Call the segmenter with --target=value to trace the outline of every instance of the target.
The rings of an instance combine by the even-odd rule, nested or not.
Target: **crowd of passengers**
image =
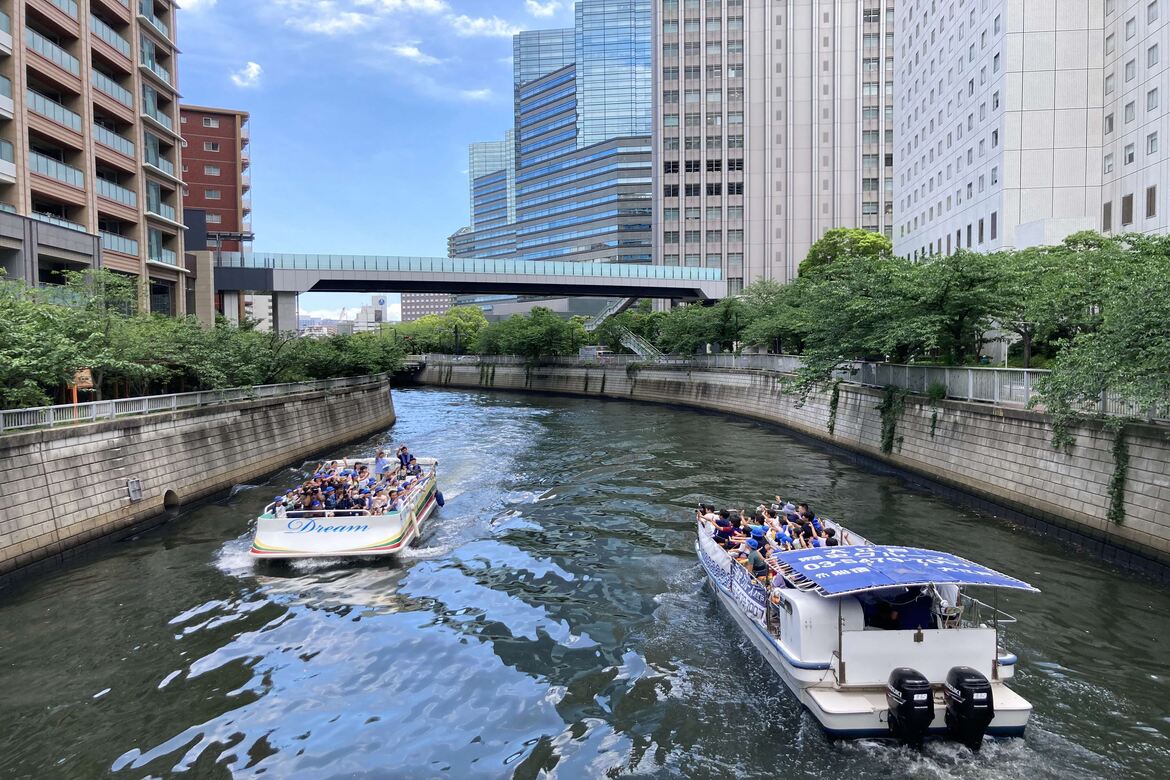
[[[407,495],[416,482],[422,478],[423,470],[406,445],[401,445],[393,458],[388,458],[384,449],[377,452],[372,466],[365,462],[333,461],[321,465],[311,478],[299,486],[274,499],[273,512],[278,517],[315,516],[322,512],[326,516],[349,516],[366,513],[374,515],[388,514],[402,509]]]
[[[806,503],[793,504],[776,496],[776,501],[770,505],[761,504],[755,510],[715,510],[713,506],[701,504],[696,511],[697,518],[706,522],[716,543],[725,549],[758,578],[768,577],[770,572],[767,560],[776,552],[841,545],[836,530],[821,521]]]

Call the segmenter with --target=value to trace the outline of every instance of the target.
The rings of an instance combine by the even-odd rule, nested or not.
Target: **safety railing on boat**
[[[197,408],[241,401],[280,397],[315,391],[344,389],[383,382],[389,378],[388,373],[365,376],[203,391],[188,393],[151,396],[22,409],[0,410],[0,434],[29,429],[86,423],[164,412]]]

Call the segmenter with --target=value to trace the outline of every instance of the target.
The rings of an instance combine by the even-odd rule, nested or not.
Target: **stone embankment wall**
[[[380,379],[368,384],[82,425],[0,435],[0,583],[32,565],[58,560],[88,543],[142,526],[165,510],[261,477],[322,451],[384,429],[396,420],[388,380]],[[130,501],[127,482],[131,479],[141,480],[141,500]]]
[[[1105,557],[1170,578],[1170,431],[1155,426],[1131,425],[1125,431],[1130,455],[1125,494],[1126,519],[1119,525],[1106,519],[1114,464],[1114,433],[1093,426],[1075,430],[1076,444],[1069,453],[1052,450],[1052,427],[1044,414],[981,404],[905,397],[903,410],[894,417],[893,450],[883,453],[882,390],[840,384],[833,433],[829,431],[831,392],[814,393],[803,404],[782,389],[782,376],[758,371],[647,367],[621,367],[486,365],[452,363],[427,365],[418,377],[421,383],[445,386],[538,391],[663,403],[731,413],[774,423],[964,493],[1071,540],[1085,544]]]

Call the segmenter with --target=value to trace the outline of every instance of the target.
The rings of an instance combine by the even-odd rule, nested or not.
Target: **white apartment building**
[[[1167,175],[1158,143],[1168,132],[1162,97],[1168,92],[1161,60],[1166,47],[1168,0],[903,0],[898,12],[900,34],[896,58],[898,159],[895,193],[898,224],[895,234],[895,253],[916,258],[966,248],[982,251],[1056,243],[1077,230],[1164,232],[1167,225],[1159,184]]]
[[[812,243],[833,227],[862,227],[891,234],[894,222],[893,186],[894,2],[887,0],[656,0],[654,4],[654,263],[722,268],[733,293],[757,279],[791,281]]]

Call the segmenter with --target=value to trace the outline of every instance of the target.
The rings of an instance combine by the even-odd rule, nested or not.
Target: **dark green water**
[[[391,431],[344,452],[368,454],[374,446],[401,441],[441,458],[440,481],[448,502],[420,545],[399,562],[317,562],[284,570],[254,567],[246,555],[251,519],[276,490],[297,481],[297,469],[186,514],[163,528],[109,547],[68,567],[0,592],[0,778],[185,777],[365,778],[496,777],[1118,778],[1170,776],[1170,593],[1140,578],[885,476],[875,475],[770,428],[723,417],[642,405],[414,389],[395,394],[400,421]],[[778,492],[798,496],[875,540],[955,551],[1028,580],[1044,591],[1000,600],[1021,621],[1008,632],[1006,646],[1022,658],[1015,687],[1037,708],[1027,739],[990,744],[978,757],[947,743],[930,744],[923,755],[876,743],[830,744],[713,600],[693,555],[689,508],[703,498],[740,505]]]

